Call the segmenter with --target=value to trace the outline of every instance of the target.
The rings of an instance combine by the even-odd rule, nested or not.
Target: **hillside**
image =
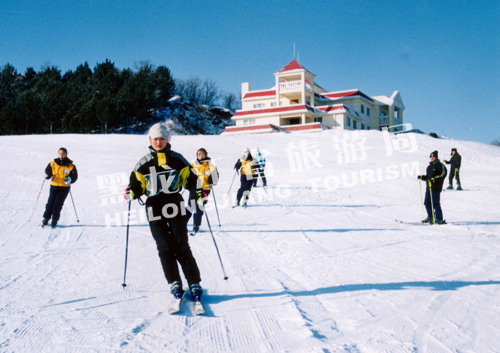
[[[498,218],[500,148],[479,143],[434,138],[416,133],[389,137],[374,130],[357,137],[330,130],[321,133],[230,136],[173,136],[172,147],[191,161],[199,147],[205,147],[219,168],[221,180],[215,191],[221,227],[212,201],[208,205],[208,215],[228,278],[226,282],[205,218],[200,233],[189,241],[201,271],[206,316],[194,317],[187,301],[179,315],[169,316],[166,311],[171,301],[152,237],[141,206],[135,201],[132,205],[126,289],[122,289],[125,254],[127,203],[123,201],[123,191],[130,171],[148,149],[145,135],[90,135],[0,136],[2,162],[0,196],[0,352],[418,352],[496,352],[500,344],[500,222]],[[424,226],[395,223],[395,219],[414,221],[423,219],[418,174],[424,173],[430,152],[438,150],[443,160],[454,146],[463,157],[461,175],[463,191],[444,191],[441,197],[446,226]],[[28,221],[42,185],[45,167],[63,145],[79,170],[79,180],[71,187],[76,213],[70,196],[66,201],[58,229],[38,229],[49,189],[45,182],[32,219]],[[262,187],[253,189],[249,208],[231,208],[227,195],[234,175],[233,166],[245,147],[258,148],[267,155],[268,195]],[[232,198],[238,188],[237,178],[231,188]]]

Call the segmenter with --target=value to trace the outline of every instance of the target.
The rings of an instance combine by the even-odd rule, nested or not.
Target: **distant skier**
[[[145,205],[151,232],[156,243],[161,264],[172,294],[176,299],[181,298],[184,292],[177,262],[181,265],[185,277],[187,281],[192,295],[195,300],[201,298],[202,293],[200,272],[189,245],[187,232],[186,217],[183,213],[185,205],[182,196],[179,192],[182,186],[191,191],[196,189],[198,177],[191,170],[190,165],[182,155],[171,150],[171,135],[166,126],[157,123],[151,127],[148,134],[151,145],[149,148],[150,152],[142,158],[136,165],[130,176],[130,183],[125,192],[125,199],[130,200],[136,199],[143,195],[148,196]],[[201,202],[201,190],[199,194],[197,193],[197,202]]]
[[[266,177],[264,173],[264,169],[265,167],[266,161],[265,157],[261,154],[258,147],[255,149],[256,155],[255,153],[255,158],[260,167],[255,169],[256,174],[255,174],[253,182],[253,187],[257,186],[258,177],[260,176],[262,180],[263,186],[265,187],[267,186],[267,182]]]
[[[52,218],[51,226],[54,227],[57,225],[64,202],[70,190],[71,184],[76,182],[78,175],[76,167],[73,163],[74,162],[67,157],[67,148],[61,147],[58,151],[58,158],[56,158],[48,164],[45,170],[46,180],[51,179],[50,195],[43,216],[42,224],[43,226],[47,225],[49,220]]]
[[[447,170],[444,164],[439,161],[438,156],[438,151],[435,151],[430,154],[430,163],[426,170],[426,175],[419,175],[417,179],[427,181],[426,193],[424,203],[427,211],[428,217],[421,221],[424,223],[441,224],[445,223],[440,203],[440,195],[445,178],[447,174]]]
[[[451,164],[451,170],[449,176],[449,185],[447,189],[449,189],[453,190],[453,179],[456,178],[457,184],[457,189],[455,190],[462,190],[459,174],[459,170],[461,166],[461,155],[459,154],[458,153],[456,148],[452,148],[451,152],[452,158],[448,161],[446,160],[442,160],[447,164]]]
[[[190,195],[189,206],[192,207],[192,200],[196,201],[199,193],[201,193],[204,200],[203,204],[207,203],[206,199],[210,193],[211,187],[217,184],[219,176],[217,168],[214,164],[211,163],[211,159],[204,148],[200,148],[197,152],[197,158],[191,165],[192,169],[198,177],[196,189],[190,190]],[[199,207],[198,203],[195,202],[196,208],[193,223],[193,235],[198,231],[202,221],[203,209]],[[187,210],[187,218],[186,223],[190,219],[192,214],[188,208]]]
[[[237,193],[237,197],[235,203],[233,207],[239,206],[241,201],[241,206],[246,207],[253,182],[255,173],[255,169],[260,167],[258,163],[251,154],[249,149],[246,147],[241,157],[240,157],[233,168],[240,172],[240,187]]]

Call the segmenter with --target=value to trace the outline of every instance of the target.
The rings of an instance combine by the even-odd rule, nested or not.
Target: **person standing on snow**
[[[239,158],[234,167],[235,170],[240,171],[240,187],[237,193],[237,197],[235,203],[233,207],[239,206],[241,200],[241,206],[245,207],[248,201],[250,192],[252,187],[255,173],[255,169],[260,167],[257,161],[253,157],[250,152],[249,148],[245,148],[245,149],[241,157]]]
[[[435,151],[430,154],[430,163],[426,170],[426,175],[419,175],[417,179],[427,181],[426,193],[424,203],[427,211],[428,217],[422,221],[423,223],[442,224],[446,223],[443,218],[443,215],[440,203],[440,195],[447,172],[445,165],[438,160],[438,151]]]
[[[67,157],[67,148],[61,147],[58,151],[58,158],[56,158],[48,164],[45,170],[45,179],[51,179],[50,195],[43,216],[42,224],[43,226],[47,225],[49,220],[52,218],[51,226],[54,228],[57,225],[64,202],[70,190],[71,184],[76,182],[78,175],[76,167],[73,163],[74,162]]]
[[[255,149],[256,155],[255,153],[255,158],[260,167],[255,169],[256,173],[256,174],[253,181],[253,187],[257,186],[258,177],[260,176],[262,180],[263,186],[265,187],[267,186],[267,182],[266,177],[264,173],[264,169],[265,167],[266,161],[265,157],[261,154],[258,147]]]
[[[447,164],[451,164],[451,171],[449,177],[449,185],[447,189],[449,189],[453,190],[453,179],[456,178],[457,184],[457,189],[455,190],[462,190],[459,174],[459,170],[461,166],[461,155],[459,154],[458,153],[456,148],[452,148],[451,153],[452,157],[449,161],[445,160],[442,160]]]
[[[143,195],[148,196],[145,205],[151,232],[156,242],[159,256],[166,280],[170,285],[171,292],[175,298],[181,298],[184,292],[177,262],[181,265],[185,277],[187,281],[192,295],[195,300],[200,300],[202,293],[202,289],[199,283],[201,281],[200,272],[188,243],[186,214],[183,215],[185,206],[182,196],[179,192],[182,186],[191,191],[196,189],[198,177],[191,171],[189,164],[181,154],[172,151],[170,142],[171,135],[166,126],[157,123],[151,127],[148,134],[151,145],[149,148],[150,152],[142,158],[136,165],[130,176],[130,183],[125,192],[125,199],[130,200],[136,199]],[[201,191],[197,196],[197,202],[201,202]]]
[[[203,205],[207,203],[206,199],[210,193],[211,187],[217,185],[219,174],[216,166],[211,163],[211,159],[204,148],[200,148],[197,152],[197,158],[191,165],[192,169],[198,177],[197,185],[196,189],[190,191],[190,195],[189,206],[192,207],[193,201],[196,201],[197,195],[201,192],[204,199]],[[195,202],[196,208],[193,223],[193,236],[198,231],[202,221],[203,211],[203,207],[199,207],[198,203]],[[187,222],[191,217],[192,214],[188,208],[187,213]]]

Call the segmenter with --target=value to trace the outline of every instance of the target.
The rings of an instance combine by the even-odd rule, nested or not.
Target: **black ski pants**
[[[454,169],[456,170],[451,170],[449,174],[449,184],[452,185],[453,185],[453,179],[456,178],[457,184],[458,185],[460,186],[461,184],[459,174],[459,168]]]
[[[51,185],[49,198],[47,203],[43,217],[45,219],[51,219],[52,217],[52,222],[58,222],[63,205],[66,198],[70,190],[70,187],[66,187],[58,186]]]
[[[241,174],[240,179],[240,187],[237,193],[237,200],[239,204],[243,197],[245,197],[244,201],[245,200],[248,201],[249,195],[250,192],[253,184],[253,177],[247,179],[247,176],[245,174]]]
[[[181,281],[178,265],[179,263],[189,285],[201,282],[199,269],[189,246],[187,233],[186,216],[181,213],[185,207],[182,196],[178,193],[170,194],[161,193],[153,197],[149,197],[146,202],[146,213],[149,219],[149,223],[152,235],[156,242],[159,256],[164,273],[168,283],[172,283],[175,281]]]

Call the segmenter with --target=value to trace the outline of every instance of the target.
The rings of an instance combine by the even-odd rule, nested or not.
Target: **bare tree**
[[[222,96],[222,105],[223,107],[228,109],[232,112],[235,112],[238,108],[239,110],[240,101],[237,96],[233,93],[228,93]]]
[[[497,139],[493,140],[491,144],[495,146],[499,146],[500,148],[500,138],[495,138]]]
[[[212,106],[217,105],[220,99],[219,89],[217,87],[215,82],[211,79],[207,78],[203,82],[201,86],[200,103],[205,105]]]

